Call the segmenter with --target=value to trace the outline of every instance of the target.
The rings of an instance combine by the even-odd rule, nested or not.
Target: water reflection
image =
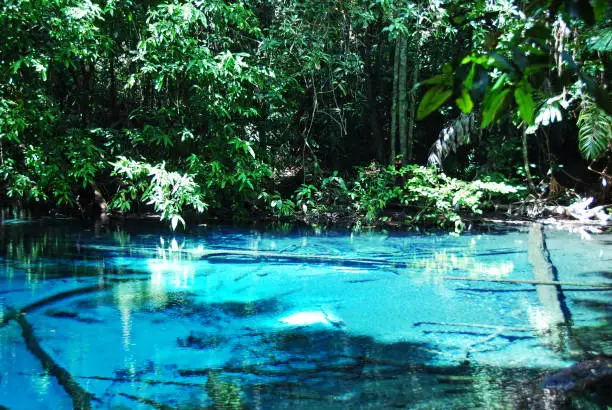
[[[218,231],[197,235],[172,236],[153,231],[136,233],[113,229],[99,235],[66,225],[42,229],[43,225],[1,226],[0,263],[8,268],[0,272],[0,324],[10,308],[19,308],[42,299],[48,300],[26,314],[43,348],[106,405],[134,408],[146,401],[175,408],[202,407],[235,398],[252,408],[355,408],[367,403],[375,407],[493,408],[518,406],[526,395],[539,395],[554,405],[558,402],[543,395],[538,381],[546,371],[571,363],[561,352],[579,335],[581,344],[601,348],[602,333],[561,327],[533,286],[443,281],[449,275],[477,278],[533,278],[533,269],[527,262],[525,233],[454,238],[381,235],[352,235],[300,236]],[[1,347],[0,405],[13,404],[7,380],[19,380],[23,365],[7,358],[30,356],[16,327],[0,326],[0,339],[21,349]],[[581,293],[565,295],[576,317],[600,327],[609,309],[610,293]],[[273,251],[280,254],[331,255],[325,262],[294,258],[258,258],[241,255],[217,256],[213,261],[203,258],[210,249]],[[42,371],[24,386],[53,403],[61,389],[56,380]],[[52,296],[72,289],[92,289],[53,300]],[[590,303],[580,302],[588,294]]]

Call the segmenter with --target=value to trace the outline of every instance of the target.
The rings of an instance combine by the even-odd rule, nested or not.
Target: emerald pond
[[[4,220],[0,225],[0,408],[34,409],[101,408],[105,409],[202,408],[304,409],[387,408],[545,408],[556,403],[555,393],[542,388],[542,379],[597,353],[612,354],[611,308],[612,296],[612,234],[575,233],[538,226],[496,229],[485,234],[435,235],[294,231],[282,232],[200,226],[178,235],[153,222],[141,221],[97,231],[70,220]],[[581,403],[582,408],[598,408],[595,399]],[[557,286],[529,283],[559,281]]]

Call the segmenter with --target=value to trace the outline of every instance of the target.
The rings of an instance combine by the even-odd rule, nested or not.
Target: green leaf
[[[450,77],[447,75],[443,74],[439,74],[421,82],[420,84],[435,85],[440,84],[444,84],[449,85],[450,81]]]
[[[577,123],[579,130],[579,147],[582,154],[587,160],[595,160],[606,152],[610,143],[612,143],[612,117],[590,100],[586,100],[583,104]]]
[[[418,107],[417,112],[417,119],[421,120],[441,106],[452,94],[452,90],[445,88],[441,86],[436,86],[427,91],[423,97]]]
[[[481,125],[482,128],[485,128],[495,120],[496,120],[499,114],[502,110],[506,103],[506,98],[510,91],[510,89],[505,89],[500,92],[492,91],[485,97],[483,113],[483,117]]]
[[[612,51],[612,29],[608,28],[603,28],[594,32],[587,40],[587,48],[591,50],[604,52],[608,52]]]
[[[505,82],[508,77],[508,75],[504,73],[497,79],[491,90],[494,91],[501,89]]]
[[[462,91],[461,96],[455,100],[457,107],[459,107],[465,114],[470,113],[473,108],[473,102],[470,93],[464,88]]]
[[[467,89],[471,89],[473,85],[473,83],[475,72],[476,64],[472,64],[470,68],[470,70],[466,78],[463,83],[463,84]]]
[[[601,22],[605,17],[608,6],[609,8],[608,0],[592,0],[591,3],[593,5],[593,9],[594,15],[596,22]]]
[[[534,117],[534,113],[535,105],[531,93],[527,88],[526,84],[522,84],[522,86],[517,87],[514,92],[515,99],[519,109],[519,113],[522,119],[529,125],[533,124]]]

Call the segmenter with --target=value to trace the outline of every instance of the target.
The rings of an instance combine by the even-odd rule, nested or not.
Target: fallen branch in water
[[[25,314],[21,312],[17,313],[13,312],[11,319],[13,319],[19,324],[22,329],[22,333],[29,351],[41,362],[42,368],[54,376],[67,393],[72,398],[74,410],[86,410],[91,409],[91,401],[94,395],[86,391],[75,381],[67,370],[60,366],[43,350],[34,334],[33,328],[25,318]]]
[[[236,250],[210,250],[202,252],[201,258],[205,259],[217,257],[230,256],[237,256],[248,257],[256,259],[271,259],[306,262],[335,263],[349,265],[379,265],[404,268],[413,267],[413,263],[397,261],[391,261],[380,258],[349,258],[340,256],[328,255],[296,254],[291,254],[278,252],[262,251]]]
[[[470,356],[472,352],[476,352],[483,351],[483,349],[477,349],[479,350],[474,349],[475,347],[479,345],[484,344],[501,336],[502,332],[502,330],[497,330],[497,331],[485,337],[479,339],[468,345],[465,350],[465,360],[469,360]]]
[[[510,326],[481,324],[471,323],[462,323],[440,322],[434,322],[423,321],[419,322],[415,322],[413,326],[430,325],[441,326],[464,327],[480,328],[511,331],[517,331],[528,332],[535,331],[535,328],[525,327],[516,327]]]
[[[81,288],[71,290],[63,292],[58,293],[42,299],[27,305],[20,310],[21,312],[28,313],[43,306],[56,302],[63,299],[79,295],[100,291],[108,289],[109,287],[106,283],[102,283],[97,285]]]
[[[113,377],[95,376],[75,376],[73,378],[94,380],[109,381],[120,383],[124,382],[129,383],[143,383],[153,385],[173,385],[191,387],[199,387],[204,388],[206,384],[200,383],[181,382],[175,381],[170,381],[147,379],[118,378]]]
[[[125,393],[119,393],[119,395],[123,396],[130,399],[150,406],[156,409],[161,410],[173,410],[174,408],[157,402],[151,399],[146,398],[137,396],[130,395]]]
[[[536,280],[507,279],[489,278],[477,278],[461,276],[443,276],[442,278],[445,280],[471,281],[501,283],[522,284],[542,285],[557,286],[568,286],[587,287],[608,289],[612,290],[612,283],[586,283],[578,282],[558,281]]]
[[[18,323],[22,330],[22,334],[28,349],[40,362],[43,369],[56,378],[58,382],[72,399],[74,409],[83,410],[91,409],[91,401],[94,397],[92,394],[86,391],[78,384],[67,370],[60,366],[43,350],[36,337],[32,326],[27,320],[25,316],[27,313],[46,305],[70,297],[89,293],[107,289],[107,285],[103,283],[98,285],[61,292],[42,299],[25,306],[20,310],[8,309],[8,311],[4,316],[0,326],[7,324],[10,320],[14,320]]]

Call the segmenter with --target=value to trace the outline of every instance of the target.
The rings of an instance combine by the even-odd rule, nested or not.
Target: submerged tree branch
[[[443,276],[444,281],[445,280],[471,281],[501,283],[522,284],[557,286],[568,286],[587,287],[608,289],[612,290],[612,284],[608,283],[584,283],[580,282],[558,281],[536,280],[507,279],[489,278],[476,278],[461,276]]]
[[[20,310],[8,309],[8,311],[4,316],[0,326],[6,325],[9,321],[14,320],[18,323],[22,330],[22,334],[28,349],[40,362],[43,369],[56,378],[58,382],[72,399],[73,403],[73,408],[79,410],[86,410],[91,409],[91,401],[94,397],[92,394],[81,388],[68,371],[56,363],[44,350],[41,346],[36,337],[32,325],[26,320],[26,314],[38,308],[63,299],[74,296],[103,290],[109,288],[105,283],[97,285],[58,293],[27,305]]]
[[[91,401],[94,395],[86,391],[76,382],[68,371],[56,363],[43,349],[40,345],[29,322],[25,319],[25,313],[14,314],[12,318],[20,325],[28,350],[40,360],[42,367],[58,380],[59,384],[62,385],[67,394],[72,398],[74,410],[86,410],[91,409]]]
[[[25,306],[19,311],[26,313],[28,313],[41,307],[58,301],[67,298],[74,296],[95,292],[105,290],[110,287],[105,283],[101,283],[101,284],[80,288],[58,293],[42,299]]]
[[[397,261],[391,261],[380,258],[349,258],[340,256],[328,255],[294,254],[265,251],[233,250],[211,250],[202,252],[201,257],[204,259],[215,257],[234,256],[239,256],[250,257],[256,259],[272,259],[305,262],[337,263],[342,264],[365,265],[383,265],[393,267],[414,267],[414,263]]]
[[[151,399],[146,398],[127,394],[125,393],[119,393],[119,395],[123,396],[130,399],[150,406],[158,410],[173,410],[174,408],[157,402]]]

